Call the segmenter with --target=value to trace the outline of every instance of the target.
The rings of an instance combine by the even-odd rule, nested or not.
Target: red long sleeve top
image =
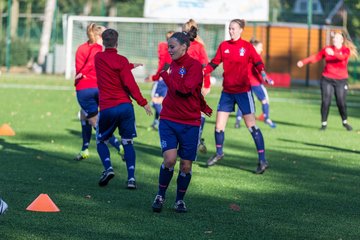
[[[313,63],[317,62],[324,58],[326,63],[322,73],[323,76],[329,78],[337,80],[341,80],[349,78],[348,77],[348,71],[347,67],[348,63],[348,60],[350,56],[350,49],[345,46],[343,46],[339,49],[335,48],[332,44],[332,46],[328,46],[324,47],[321,51],[316,54],[302,60],[301,60],[304,64]],[[330,55],[326,53],[326,48],[330,48],[334,50],[334,55]]]
[[[202,65],[202,66],[206,66],[206,65],[209,61],[208,56],[205,49],[204,45],[195,40],[191,42],[187,52],[188,53],[190,57],[194,58],[194,59],[199,61]],[[211,83],[210,82],[210,75],[203,77],[203,87],[206,88],[210,88]]]
[[[249,74],[250,85],[253,86],[258,86],[263,83],[263,80],[260,73],[253,64],[249,64],[248,66]],[[259,54],[260,59],[262,59],[260,55]]]
[[[160,76],[160,73],[163,68],[165,64],[170,64],[172,61],[171,57],[168,52],[168,46],[167,42],[160,42],[158,45],[158,68],[156,74],[152,76],[152,80],[155,81],[159,80]]]
[[[195,126],[200,126],[201,122],[201,111],[207,112],[207,110],[212,111],[207,105],[201,93],[202,81],[203,77],[202,70],[202,65],[196,59],[191,58],[187,53],[179,59],[172,61],[169,70],[169,74],[163,70],[160,74],[168,87],[168,92],[162,103],[162,110],[160,114],[160,118],[184,124]]]
[[[221,63],[223,63],[223,91],[229,93],[240,93],[250,91],[251,88],[248,71],[248,65],[253,64],[260,73],[264,69],[264,65],[261,59],[250,42],[245,41],[240,38],[236,41],[230,40],[224,41],[220,44],[218,48],[215,56],[208,65],[204,68],[204,73],[207,74],[211,72]]]
[[[143,106],[147,105],[147,100],[143,97],[131,71],[133,65],[129,63],[127,58],[118,54],[116,48],[108,48],[103,52],[99,52],[95,57],[95,65],[97,80],[99,91],[99,104],[100,110],[104,110],[108,108],[116,106],[122,103],[132,103],[130,96],[135,99],[138,105]]]
[[[75,59],[75,63],[76,75],[80,73],[82,73],[82,78],[77,81],[78,83],[74,86],[76,86],[76,90],[81,90],[91,88],[98,88],[97,84],[96,73],[94,63],[94,57],[97,53],[102,51],[102,45],[96,44],[98,43],[90,44],[88,43],[90,42],[85,42],[79,46],[76,52]]]

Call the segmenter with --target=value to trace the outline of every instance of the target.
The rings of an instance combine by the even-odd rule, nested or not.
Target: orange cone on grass
[[[59,212],[60,210],[56,205],[50,198],[47,194],[41,194],[25,209],[29,211],[48,212]]]
[[[15,135],[15,131],[7,124],[3,124],[2,126],[1,124],[0,131],[0,136],[13,136]]]
[[[264,121],[265,119],[264,114],[263,113],[261,114],[255,118],[257,119],[255,120]]]

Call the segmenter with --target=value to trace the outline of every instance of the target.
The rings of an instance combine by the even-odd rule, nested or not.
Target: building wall
[[[242,35],[242,39],[249,40],[253,37],[261,41],[264,45],[264,51],[262,55],[264,61],[268,72],[289,73],[292,79],[302,80],[306,79],[306,67],[299,69],[296,65],[297,61],[307,57],[308,45],[308,26],[301,24],[261,24],[249,23],[245,28],[245,30]],[[311,55],[315,54],[325,46],[330,43],[330,32],[335,29],[340,29],[337,27],[312,25],[310,32],[310,46],[309,50]],[[321,75],[324,64],[321,60],[320,62],[309,65],[309,80],[320,80]]]

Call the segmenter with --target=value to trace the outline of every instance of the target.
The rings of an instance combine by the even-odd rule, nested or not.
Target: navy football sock
[[[257,150],[258,154],[259,162],[264,162],[265,160],[265,146],[263,136],[260,130],[257,126],[252,126],[254,127],[249,128],[249,130],[254,140]]]
[[[153,106],[155,110],[155,119],[159,119],[160,114],[162,107],[162,105],[160,104],[154,103]]]
[[[90,143],[92,132],[92,127],[87,120],[81,120],[82,133],[82,137],[83,143],[82,148],[81,150],[83,151],[88,148],[88,147]]]
[[[120,143],[118,139],[113,135],[112,136],[109,140],[109,143],[114,147],[118,150],[116,151],[120,151]]]
[[[267,102],[266,104],[262,104],[262,113],[263,111],[265,122],[269,117],[269,105]]]
[[[183,200],[186,193],[188,187],[190,183],[192,174],[191,172],[186,174],[187,173],[181,172],[179,170],[179,174],[177,180],[177,189],[176,202],[179,200]]]
[[[105,170],[110,169],[108,168],[112,167],[110,158],[110,154],[109,150],[107,146],[104,142],[98,142],[97,145],[97,150],[103,165]]]
[[[158,195],[160,195],[165,198],[166,191],[169,184],[173,176],[174,170],[175,169],[171,168],[170,169],[165,167],[163,163],[160,168],[159,181],[159,186]]]
[[[223,150],[224,136],[224,131],[220,131],[220,132],[215,131],[215,135],[216,151],[217,155],[221,155],[223,154]]]
[[[135,168],[136,156],[134,148],[132,143],[124,145],[123,144],[124,152],[124,158],[126,162],[128,177],[128,179],[133,178],[135,178]]]

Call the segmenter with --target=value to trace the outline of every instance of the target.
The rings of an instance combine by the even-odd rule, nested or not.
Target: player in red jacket
[[[128,61],[126,57],[122,56],[117,53],[118,37],[118,33],[112,29],[106,29],[102,35],[105,51],[97,53],[95,57],[95,65],[99,91],[99,101],[100,111],[98,120],[96,137],[97,141],[97,149],[105,170],[102,175],[99,182],[99,186],[106,186],[108,183],[115,175],[112,167],[109,150],[106,143],[113,134],[116,129],[118,129],[124,150],[124,158],[126,162],[128,175],[127,188],[132,189],[136,189],[135,174],[135,163],[136,157],[133,145],[133,138],[136,137],[135,116],[131,98],[135,99],[138,105],[143,107],[148,115],[151,115],[151,108],[144,97],[143,97],[131,71],[133,67]]]
[[[355,46],[350,40],[346,38],[345,34],[340,32],[333,33],[332,43],[334,44],[324,47],[321,51],[316,54],[297,62],[297,66],[300,68],[309,63],[314,63],[320,61],[321,59],[325,59],[325,65],[320,82],[321,95],[322,99],[321,108],[321,118],[322,124],[320,130],[325,130],[327,126],[327,120],[332,97],[335,91],[335,97],[339,112],[342,119],[342,123],[346,130],[351,131],[352,127],[347,123],[347,113],[346,98],[348,87],[347,78],[348,80],[348,71],[347,69],[349,57],[352,56],[359,57]]]
[[[223,89],[218,106],[216,120],[215,135],[216,149],[216,153],[213,157],[209,158],[207,162],[209,166],[213,165],[224,156],[223,150],[224,136],[225,129],[230,113],[235,110],[235,103],[242,110],[245,123],[249,130],[254,140],[258,154],[258,166],[255,173],[260,174],[264,172],[268,166],[265,156],[265,146],[263,137],[261,131],[256,125],[254,111],[255,113],[255,106],[251,91],[251,86],[248,71],[248,65],[253,64],[261,74],[264,81],[268,81],[263,62],[251,44],[241,38],[241,34],[245,26],[245,21],[241,19],[235,19],[230,22],[229,29],[231,40],[223,41],[218,48],[215,56],[205,68],[203,73],[207,74],[214,70],[220,63],[223,63]]]
[[[201,111],[210,116],[213,111],[207,105],[201,92],[203,79],[202,66],[198,61],[190,57],[187,53],[190,43],[190,39],[196,38],[197,29],[193,28],[188,33],[184,32],[180,32],[174,33],[168,41],[168,50],[170,55],[173,60],[168,71],[162,71],[160,75],[164,80],[169,89],[163,103],[163,108],[160,114],[159,134],[163,156],[163,162],[160,168],[158,191],[152,206],[154,212],[161,212],[164,203],[166,190],[169,185],[173,175],[176,162],[178,155],[180,158],[180,168],[177,180],[177,191],[174,209],[180,213],[188,211],[183,200],[191,180],[192,172],[192,162],[196,160],[200,123],[201,125]]]
[[[94,57],[98,52],[102,52],[103,48],[101,35],[105,28],[105,27],[98,25],[94,23],[90,23],[87,28],[88,41],[80,45],[76,51],[75,60],[76,75],[75,79],[76,97],[81,108],[80,113],[80,119],[82,130],[83,145],[81,150],[75,158],[77,160],[87,159],[89,156],[88,146],[89,146],[92,134],[92,128],[96,127],[98,112],[98,107],[99,103],[98,96],[98,88],[95,68],[94,63]],[[120,142],[113,136],[109,141],[117,150],[120,155]]]
[[[203,67],[205,67],[209,61],[208,56],[205,49],[205,44],[201,37],[197,35],[194,41],[191,41],[187,52],[189,56],[197,60],[201,63]],[[199,144],[198,148],[199,152],[204,153],[208,152],[207,151],[204,138],[202,138],[202,133],[204,128],[205,120],[205,116],[203,113],[201,116],[201,123],[199,137]],[[210,78],[210,74],[207,74],[203,79],[202,93],[204,97],[210,92],[210,85],[211,87]],[[189,32],[192,27],[194,27],[198,30],[198,26],[195,20],[191,19],[185,23],[182,27],[182,31],[187,32]]]
[[[262,105],[262,114],[264,117],[264,122],[272,128],[276,128],[276,124],[270,119],[269,112],[269,99],[267,91],[263,83],[263,81],[261,75],[253,64],[249,64],[249,78],[252,92],[253,92],[261,103]],[[258,53],[260,57],[261,59],[261,54],[263,50],[263,44],[259,41],[251,38],[250,42],[254,47],[257,53]],[[240,109],[238,109],[236,117],[235,128],[239,128],[240,126],[240,122],[242,118],[242,113]],[[269,83],[273,84],[273,80]]]

